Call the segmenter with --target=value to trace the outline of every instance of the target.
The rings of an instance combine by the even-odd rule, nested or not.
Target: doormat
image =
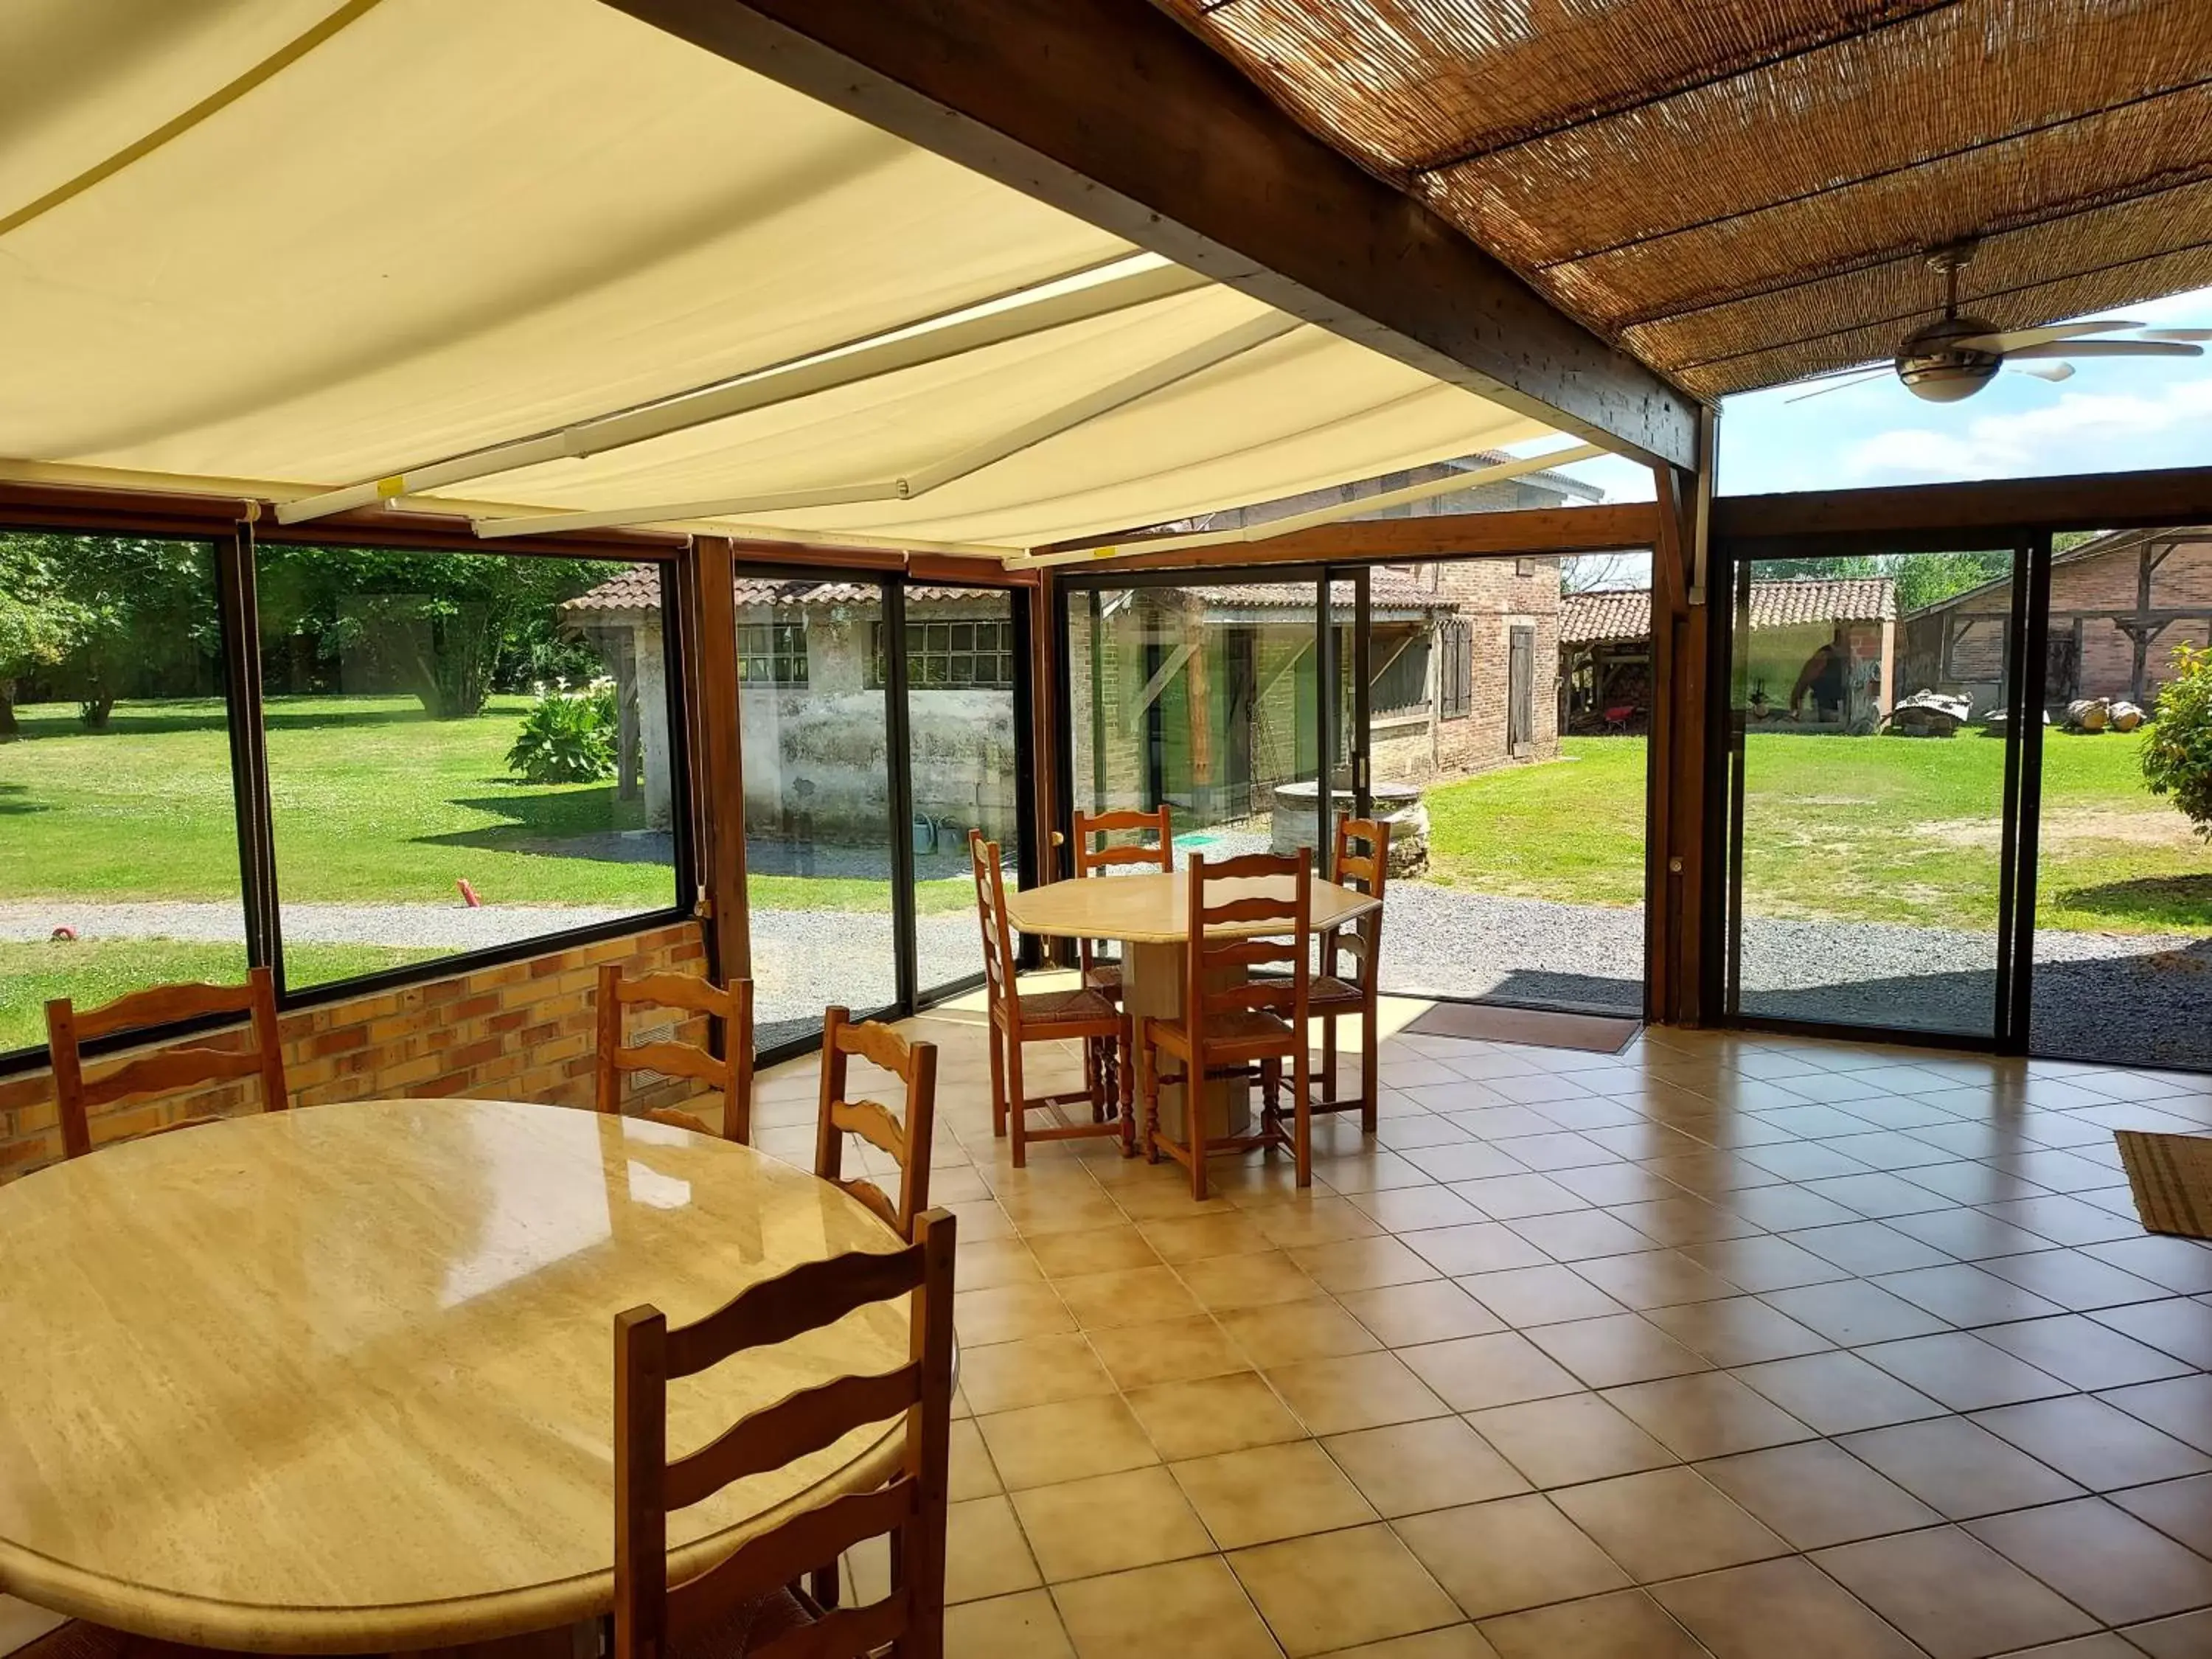
[[[1603,1054],[1620,1054],[1642,1029],[1639,1019],[1480,1004],[1444,1002],[1436,1004],[1403,1029],[1412,1034],[1556,1048]]]
[[[2212,1137],[2156,1132],[2115,1131],[2115,1139],[2142,1222],[2147,1231],[2212,1240]]]

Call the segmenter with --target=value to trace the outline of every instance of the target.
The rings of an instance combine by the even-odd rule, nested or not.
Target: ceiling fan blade
[[[2098,356],[2148,356],[2193,357],[2203,355],[2201,345],[2149,340],[2079,341],[2054,342],[2006,351],[2007,361],[2025,358],[2075,358]]]
[[[1785,403],[1792,404],[1866,383],[1886,376],[1893,372],[1891,366],[1885,364],[1869,368],[1842,372],[1826,376],[1814,377],[1814,380],[1826,380],[1829,383],[1785,399]]]
[[[2132,320],[2105,319],[2003,331],[1961,337],[1951,343],[1968,349],[2009,353],[2028,346],[2101,333],[2141,328],[2144,325]]]
[[[2050,382],[2059,382],[2072,378],[2075,371],[2070,363],[2060,360],[2039,363],[2016,363],[2008,362],[2004,365],[2006,371],[2035,377]]]
[[[2154,341],[2191,342],[2212,340],[2212,328],[2180,327],[2177,328],[2153,328],[2143,330],[2137,338]]]

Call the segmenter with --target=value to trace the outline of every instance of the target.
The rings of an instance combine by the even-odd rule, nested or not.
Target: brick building
[[[2056,555],[2052,567],[2045,704],[2055,707],[2080,697],[2124,698],[2149,708],[2172,671],[2172,647],[2212,644],[2212,525],[2111,532]],[[2008,579],[1978,586],[1907,616],[1900,682],[1907,690],[1927,687],[1969,696],[1978,714],[2002,703],[2006,642],[2012,606],[2012,584]]]

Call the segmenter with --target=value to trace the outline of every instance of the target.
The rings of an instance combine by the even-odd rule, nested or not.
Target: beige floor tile
[[[1246,1371],[1206,1378],[1160,1384],[1130,1392],[1127,1401],[1164,1458],[1170,1462],[1303,1438],[1305,1431],[1257,1372]]]
[[[1115,1383],[1126,1391],[1164,1382],[1182,1381],[1249,1369],[1249,1360],[1210,1315],[1093,1331],[1087,1334],[1092,1347]]]
[[[2197,1659],[2212,1651],[2212,1612],[2203,1611],[2131,1627],[2126,1632],[2127,1644],[2124,1651],[2077,1654],[2067,1650],[2051,1650],[2046,1659],[2133,1659],[2136,1651],[2150,1656],[2150,1659]],[[2039,1659],[2039,1656],[2020,1656],[2018,1659]],[[2117,1641],[2117,1638],[2087,1638]]]
[[[1486,1620],[1480,1628],[1501,1659],[1706,1659],[1705,1650],[1644,1592],[1632,1589]]]
[[[1054,1285],[1080,1328],[1086,1330],[1109,1328],[1197,1316],[1201,1310],[1174,1269],[1163,1264],[1150,1267],[1056,1279]]]
[[[2084,1488],[1972,1421],[1960,1418],[1947,1418],[1888,1427],[1848,1437],[1837,1443],[1948,1518],[1959,1520],[2081,1496]]]
[[[2212,1459],[2095,1398],[2074,1396],[2026,1403],[1973,1413],[1973,1420],[2074,1480],[2098,1490],[2109,1490],[2212,1470]]]
[[[13,1596],[0,1593],[0,1655],[10,1653],[69,1622],[66,1618]]]
[[[1322,1288],[1283,1252],[1273,1250],[1209,1257],[1179,1265],[1178,1270],[1186,1285],[1204,1307],[1213,1312],[1285,1303],[1322,1295]]]
[[[1705,1372],[1606,1390],[1602,1396],[1681,1458],[1692,1461],[1814,1437],[1809,1428],[1724,1372]]]
[[[1041,1589],[947,1607],[944,1638],[946,1653],[964,1659],[1075,1659],[1048,1591]]]
[[[1828,1340],[1751,1296],[1681,1304],[1645,1310],[1644,1317],[1717,1365],[1731,1368],[1824,1351],[1832,1346]]]
[[[1401,1236],[1413,1231],[1480,1222],[1485,1218],[1475,1206],[1443,1186],[1431,1184],[1357,1193],[1351,1200],[1390,1231]]]
[[[1499,1222],[1484,1220],[1413,1231],[1401,1240],[1444,1274],[1466,1275],[1548,1265],[1549,1257]]]
[[[1772,1448],[1702,1463],[1697,1468],[1708,1480],[1799,1550],[1813,1549],[1941,1523],[1942,1516],[1831,1442],[1819,1441]]]
[[[1472,1624],[1462,1624],[1338,1650],[1324,1659],[1498,1659],[1498,1652]]]
[[[1028,1245],[1018,1238],[971,1242],[961,1239],[957,1249],[957,1282],[962,1290],[971,1291],[1039,1282],[1043,1274]]]
[[[1962,1530],[1945,1528],[1858,1542],[1817,1553],[1808,1559],[1939,1659],[1972,1659],[2094,1632],[2098,1622]]]
[[[1118,1395],[1054,1403],[981,1416],[976,1420],[1000,1478],[1010,1492],[1144,1466],[1160,1461],[1128,1407]]]
[[[974,1419],[969,1419],[951,1423],[948,1482],[948,1497],[953,1502],[993,1494],[1004,1490]]]
[[[986,1413],[1113,1393],[1115,1386],[1081,1334],[1070,1334],[1026,1338],[964,1350],[961,1360],[962,1386],[975,1412]]]
[[[1192,1200],[1188,1176],[1164,1155],[1161,1164],[1149,1167],[1151,1178],[1115,1183],[1110,1194],[1123,1214],[1143,1230],[1157,1219],[1182,1220],[1235,1215],[1236,1206],[1217,1189],[1203,1202]],[[1158,1249],[1159,1242],[1147,1238]]]
[[[1369,1237],[1353,1237],[1337,1243],[1299,1248],[1290,1252],[1292,1261],[1325,1289],[1340,1294],[1437,1278],[1439,1270],[1395,1237],[1383,1235]]]
[[[1071,1332],[1076,1328],[1074,1319],[1053,1288],[1046,1283],[1030,1283],[954,1292],[955,1323],[963,1350],[1031,1336]]]
[[[1341,1197],[1309,1197],[1255,1212],[1252,1219],[1274,1246],[1288,1250],[1377,1236],[1385,1230],[1364,1210]]]
[[[1730,1373],[1823,1434],[1833,1435],[1942,1415],[1947,1407],[1852,1352],[1835,1352],[1806,1355],[1740,1368]]]
[[[2212,1476],[2196,1476],[2112,1494],[2110,1500],[2198,1553],[2212,1555]]]
[[[1038,1566],[1048,1584],[1211,1553],[1215,1544],[1176,1482],[1164,1468],[1152,1467],[1019,1491],[1012,1495],[1015,1510]]]
[[[1341,1304],[1389,1346],[1396,1348],[1496,1332],[1504,1328],[1502,1322],[1459,1287],[1446,1279],[1437,1279],[1345,1294],[1339,1298]]]
[[[1790,1547],[1692,1469],[1678,1466],[1555,1491],[1552,1501],[1639,1583],[1686,1576],[1789,1553]]]
[[[1099,1230],[1043,1235],[1029,1247],[1042,1273],[1054,1279],[1157,1266],[1162,1259],[1133,1224],[1127,1222]]]
[[[945,1592],[948,1603],[991,1597],[1037,1587],[1042,1581],[1007,1497],[997,1495],[949,1504]]]
[[[1625,1588],[1630,1581],[1621,1569],[1544,1497],[1529,1494],[1417,1515],[1394,1523],[1407,1544],[1471,1619],[1478,1619]]]
[[[1455,1410],[1471,1411],[1537,1398],[1580,1392],[1583,1385],[1522,1335],[1510,1331],[1397,1350],[1407,1364]]]
[[[1262,1253],[1275,1248],[1253,1218],[1224,1206],[1220,1212],[1185,1215],[1172,1212],[1138,1223],[1139,1233],[1162,1260],[1176,1264],[1223,1255]]]
[[[1311,1360],[1267,1369],[1263,1374],[1314,1435],[1327,1435],[1449,1413],[1449,1408],[1392,1352],[1379,1352]]]
[[[1468,1422],[1535,1486],[1545,1488],[1663,1467],[1676,1462],[1674,1455],[1601,1396],[1587,1392],[1484,1410],[1468,1414]]]
[[[1300,1441],[1180,1462],[1168,1467],[1218,1547],[1230,1550],[1308,1534],[1366,1524],[1377,1519],[1376,1512],[1332,1458],[1312,1442]]]
[[[1524,1492],[1529,1483],[1461,1418],[1440,1417],[1374,1428],[1333,1437],[1322,1443],[1328,1453],[1386,1519]]]
[[[1309,1535],[1232,1553],[1227,1559],[1285,1651],[1294,1659],[1326,1653],[1460,1622],[1459,1609],[1388,1526],[1380,1525]]]
[[[1578,1261],[1573,1270],[1624,1305],[1638,1310],[1735,1296],[1738,1287],[1679,1250],[1644,1250]]]
[[[1534,1342],[1588,1387],[1602,1388],[1713,1369],[1710,1363],[1635,1313],[1622,1312],[1601,1317],[1539,1327],[1527,1333]]]
[[[2072,1392],[2072,1386],[1967,1332],[1949,1332],[1856,1349],[1859,1356],[1954,1411],[1966,1411]]]
[[[1263,1368],[1306,1360],[1371,1352],[1383,1346],[1375,1335],[1333,1299],[1317,1298],[1229,1311],[1220,1316],[1221,1327],[1243,1348],[1254,1364]]]
[[[1166,1659],[1166,1656],[1189,1656],[1191,1659],[1280,1659],[1280,1650],[1224,1558],[1209,1556],[1056,1585],[1051,1593],[1079,1659]]]
[[[1788,1559],[1733,1568],[1657,1586],[1653,1597],[1719,1659],[1914,1659],[1920,1652],[1881,1618],[1802,1559]]]
[[[2212,1604],[2212,1564],[2129,1514],[2100,1499],[2084,1498],[2043,1508],[1995,1516],[1968,1523],[1966,1529],[2050,1587],[2107,1624],[2117,1625],[2151,1620]]]
[[[1620,1313],[1622,1305],[1570,1268],[1553,1264],[1462,1276],[1456,1282],[1492,1313],[1518,1329]]]

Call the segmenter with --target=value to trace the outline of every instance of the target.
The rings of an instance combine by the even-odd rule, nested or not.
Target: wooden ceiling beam
[[[1510,555],[1579,555],[1648,549],[1658,532],[1656,510],[1652,502],[1629,502],[1565,507],[1436,515],[1336,523],[1256,543],[1194,551],[1128,552],[1089,563],[1061,566],[1061,571],[1127,570],[1319,562],[1334,561],[1392,561]],[[1123,541],[1124,549],[1142,545]]]
[[[2212,468],[2178,468],[2140,471],[1716,498],[1711,506],[1712,532],[1736,544],[1741,556],[1757,551],[1755,544],[1783,538],[1814,538],[1881,544],[1884,551],[1952,547],[1967,535],[2004,538],[2039,530],[2111,529],[2212,523]]]
[[[1297,316],[1547,424],[1642,461],[1693,465],[1697,404],[1687,393],[1559,311],[1455,228],[1305,131],[1224,58],[1146,0],[606,0],[619,9]]]

